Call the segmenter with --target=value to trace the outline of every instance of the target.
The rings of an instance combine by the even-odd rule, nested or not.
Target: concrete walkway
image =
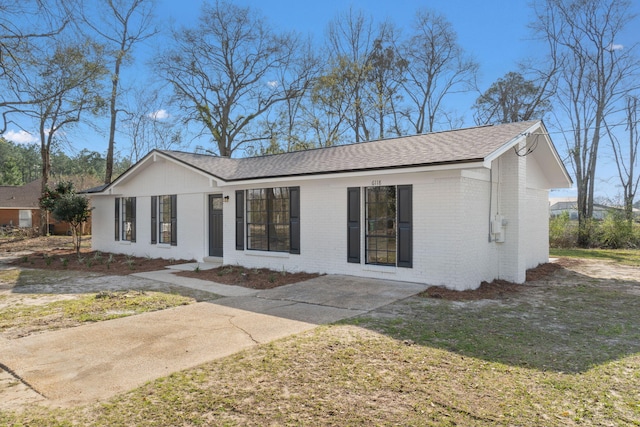
[[[256,291],[176,276],[165,272],[138,274],[149,279],[169,281],[177,285],[211,291],[215,288],[222,293],[230,296],[216,300],[35,335],[15,340],[0,340],[0,366],[46,398],[46,403],[56,406],[69,406],[101,401],[160,377],[235,353],[246,348],[312,329],[317,325],[336,321],[361,314],[415,294],[425,289],[424,285],[340,276],[324,276],[304,282],[264,291]]]

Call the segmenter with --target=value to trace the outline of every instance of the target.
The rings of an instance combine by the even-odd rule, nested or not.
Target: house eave
[[[179,164],[196,173],[204,176],[215,182],[219,185],[224,181],[221,178],[207,171],[190,164],[158,150],[154,149],[145,156],[138,162],[132,166],[119,176],[111,183],[107,185],[101,191],[89,192],[83,193],[91,197],[96,196],[109,196],[119,194],[117,189],[118,185],[122,184],[146,164],[150,161],[156,162],[158,157]]]

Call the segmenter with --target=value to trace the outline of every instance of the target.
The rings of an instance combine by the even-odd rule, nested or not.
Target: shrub
[[[584,221],[582,226],[579,230],[577,221],[570,221],[568,213],[549,219],[549,242],[551,248],[566,248],[577,247],[580,241],[584,247],[616,249],[625,248],[640,248],[640,225],[632,223],[626,220],[623,213],[616,211],[612,211],[602,221],[594,220]]]
[[[577,246],[577,223],[571,221],[568,212],[563,212],[561,215],[551,218],[549,225],[549,242],[551,247],[558,248],[569,248]]]

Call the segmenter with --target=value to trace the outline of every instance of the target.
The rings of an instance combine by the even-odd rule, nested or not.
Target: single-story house
[[[107,186],[88,191],[94,208],[92,245],[94,250],[171,259],[220,260],[225,264],[281,270],[341,274],[440,285],[460,290],[477,288],[481,282],[502,279],[518,283],[524,282],[526,269],[548,261],[548,196],[550,188],[571,187],[571,180],[541,120],[439,132],[251,158],[228,158],[155,149]]]

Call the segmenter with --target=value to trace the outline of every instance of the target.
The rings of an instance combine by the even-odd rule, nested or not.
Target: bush
[[[628,222],[621,213],[613,212],[607,215],[600,225],[597,238],[598,246],[602,248],[618,249],[630,246],[633,236],[632,227],[632,223]]]
[[[615,249],[640,247],[640,224],[630,223],[621,212],[611,211],[603,221],[591,220],[584,221],[582,228],[579,230],[577,221],[571,221],[567,212],[559,216],[550,219],[549,228],[549,243],[551,248],[566,248],[577,247],[579,241],[584,243],[583,247]]]
[[[569,213],[564,211],[561,215],[550,218],[549,229],[549,243],[552,248],[569,248],[577,246],[577,223],[570,220]]]

